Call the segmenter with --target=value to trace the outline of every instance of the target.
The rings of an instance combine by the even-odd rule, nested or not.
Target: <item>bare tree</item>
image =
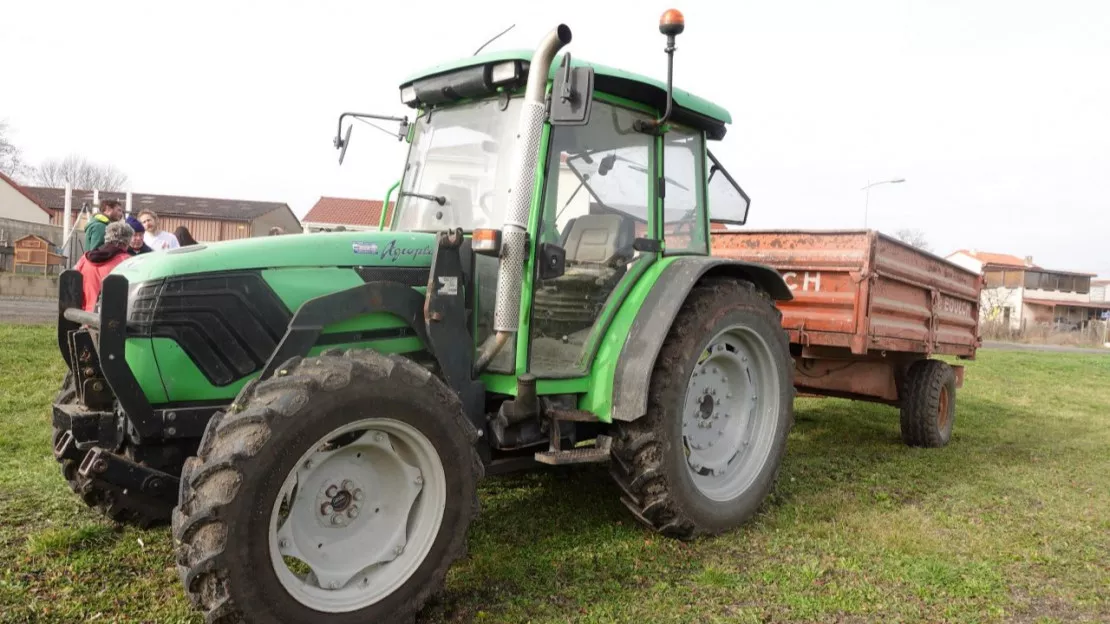
[[[931,247],[928,243],[924,233],[920,230],[914,229],[904,228],[896,231],[895,236],[899,239],[908,244],[918,248],[924,251],[931,251]]]
[[[61,160],[51,159],[44,161],[35,172],[35,180],[39,185],[58,188],[63,186],[69,181],[75,189],[89,190],[96,189],[107,191],[123,191],[128,181],[127,175],[110,165],[103,165],[90,162],[85,157],[71,155]]]
[[[21,182],[31,173],[32,169],[23,162],[21,150],[9,140],[9,123],[5,120],[0,120],[0,171],[9,176]]]

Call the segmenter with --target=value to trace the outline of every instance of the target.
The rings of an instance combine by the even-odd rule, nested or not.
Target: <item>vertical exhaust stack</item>
[[[542,132],[546,114],[546,88],[551,65],[556,53],[571,41],[571,31],[566,25],[561,24],[546,36],[537,48],[530,62],[528,79],[518,126],[510,186],[507,190],[508,202],[502,233],[502,246],[495,303],[493,328],[495,332],[484,345],[476,363],[479,372],[485,368],[518,329],[521,294],[527,250],[527,230]]]

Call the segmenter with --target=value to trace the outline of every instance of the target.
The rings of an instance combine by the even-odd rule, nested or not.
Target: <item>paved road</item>
[[[1094,348],[1063,345],[1033,344],[1027,344],[991,341],[984,341],[983,348],[988,349],[1011,350],[1047,352],[1076,353],[1110,355],[1110,348]]]
[[[33,324],[54,324],[57,313],[57,301],[53,299],[33,299],[0,297],[0,323]]]

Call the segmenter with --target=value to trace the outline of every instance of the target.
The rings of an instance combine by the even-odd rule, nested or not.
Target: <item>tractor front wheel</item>
[[[617,424],[613,448],[612,474],[623,491],[623,502],[642,523],[663,534],[682,539],[729,530],[748,520],[758,509],[773,486],[784,453],[787,435],[793,420],[793,371],[787,338],[781,326],[781,315],[768,294],[746,281],[720,280],[697,285],[688,296],[658,354],[649,390],[648,413],[637,421]]]
[[[314,623],[411,622],[432,594],[442,589],[448,568],[465,553],[466,533],[477,512],[477,484],[483,469],[475,447],[478,432],[466,419],[457,396],[429,372],[406,358],[356,350],[289,361],[270,380],[248,384],[227,412],[211,420],[197,455],[186,462],[173,527],[179,570],[190,597],[214,621]]]

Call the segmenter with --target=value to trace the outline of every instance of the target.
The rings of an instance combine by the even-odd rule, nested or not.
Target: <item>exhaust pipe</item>
[[[519,328],[519,312],[527,249],[527,228],[541,137],[546,111],[545,99],[548,77],[555,54],[571,40],[571,31],[566,25],[561,24],[543,38],[530,61],[529,74],[518,124],[516,152],[513,162],[505,221],[502,230],[502,250],[499,268],[495,303],[493,328],[495,333],[484,343],[476,363],[477,372],[483,371]]]

